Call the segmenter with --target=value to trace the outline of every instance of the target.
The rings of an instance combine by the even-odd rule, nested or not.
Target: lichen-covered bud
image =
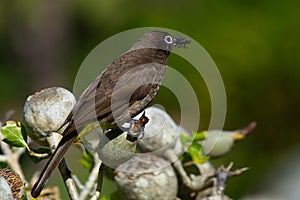
[[[120,135],[116,138],[110,141],[107,141],[103,147],[102,148],[100,144],[97,150],[99,157],[105,165],[106,165],[112,168],[116,168],[119,165],[125,162],[129,159],[135,154],[136,148],[136,141],[132,142],[126,139],[127,135],[125,131],[124,133]],[[104,135],[101,139],[104,140],[106,139]]]
[[[215,194],[217,195],[206,196],[208,197],[202,197],[204,198],[200,197],[201,198],[196,197],[196,200],[232,200],[229,196],[225,195],[221,195]]]
[[[181,146],[178,142],[180,142],[178,139],[179,136],[184,130],[174,122],[172,118],[163,110],[159,108],[155,107],[150,107],[145,110],[146,115],[149,119],[149,121],[145,127],[144,133],[144,137],[138,140],[138,144],[142,151],[147,152],[152,152],[156,154],[161,155],[168,149],[174,149],[178,144],[180,149],[178,153],[182,153]]]
[[[127,200],[132,199],[141,200],[141,199],[145,200],[156,199],[164,200],[175,199],[177,195],[178,181],[175,173],[173,168],[170,163],[162,158],[149,153],[144,154],[138,154],[136,155],[126,162],[122,164],[117,168],[116,173],[115,179],[117,183],[120,193],[123,199]]]
[[[7,182],[4,178],[0,176],[0,199],[11,200],[13,200],[13,197],[11,189]]]
[[[11,190],[12,194],[15,200],[16,199],[21,199],[24,193],[25,185],[25,183],[19,175],[14,171],[10,169],[4,168],[5,169],[0,169],[0,177],[4,178],[8,184]],[[0,184],[4,186],[6,184]],[[7,199],[5,198],[0,198],[1,199]]]
[[[29,137],[41,145],[45,146],[49,145],[46,140],[47,136],[52,132],[56,132],[61,126],[73,108],[76,102],[74,95],[69,91],[63,88],[59,87],[52,87],[37,92],[27,98],[24,106],[23,113],[23,123],[27,133]]]

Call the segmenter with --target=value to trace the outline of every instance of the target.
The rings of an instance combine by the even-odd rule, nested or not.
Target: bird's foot
[[[148,122],[149,120],[147,116],[146,118],[145,112],[144,112],[141,117],[137,120],[133,119],[132,120],[130,123],[130,125],[128,129],[128,135],[130,135],[132,137],[140,139],[144,137],[144,130],[145,126]]]

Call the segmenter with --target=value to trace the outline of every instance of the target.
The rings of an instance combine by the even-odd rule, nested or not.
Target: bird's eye
[[[168,36],[165,37],[164,40],[166,43],[171,44],[173,43],[173,38],[172,37],[168,35]]]

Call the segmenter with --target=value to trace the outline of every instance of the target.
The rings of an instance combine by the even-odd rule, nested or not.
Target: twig
[[[92,194],[91,200],[96,200],[100,198],[102,186],[103,179],[105,167],[106,166],[102,163],[101,163],[99,168],[98,177],[98,181],[96,190],[93,195]]]
[[[101,194],[101,192],[103,181],[104,174],[106,166],[104,163],[101,163],[100,168],[99,166],[98,179],[97,187],[96,191],[100,192]]]
[[[0,162],[6,163],[8,160],[7,156],[3,155],[0,155]]]
[[[37,158],[45,158],[49,156],[49,153],[37,153],[31,150],[28,151],[28,152],[30,156],[33,156]]]
[[[83,189],[80,194],[79,199],[82,200],[86,199],[93,187],[97,179],[99,170],[100,170],[101,163],[102,163],[100,159],[99,158],[97,153],[95,153],[94,156],[94,164],[93,168],[90,173],[88,178]]]
[[[74,200],[78,200],[79,198],[79,197],[75,182],[71,175],[71,172],[68,167],[64,158],[63,158],[60,163],[58,167],[62,177],[63,177],[64,183],[68,191],[68,192],[70,199]],[[47,137],[47,142],[48,140],[49,145],[53,151],[56,147],[59,141],[59,138],[61,138],[61,135],[54,133],[52,133],[50,137]]]
[[[60,172],[62,177],[63,177],[64,183],[68,191],[68,192],[70,199],[75,200],[79,200],[79,196],[77,190],[74,180],[71,176],[71,172],[68,168],[65,159],[63,158],[59,164],[58,168]]]
[[[225,169],[224,165],[221,165],[217,170],[214,175],[213,175],[207,178],[214,181],[214,185],[213,194],[215,195],[219,195],[223,194],[226,186],[226,184],[229,178],[239,175],[244,172],[250,169],[247,167],[241,168],[234,171],[230,171],[233,165],[233,162],[230,162],[228,166]]]
[[[100,195],[100,193],[101,192],[97,191],[95,193],[91,198],[91,200],[95,200],[99,199]]]
[[[166,151],[164,155],[165,155],[170,162],[173,163],[174,168],[175,168],[181,177],[184,184],[185,185],[190,189],[194,191],[200,191],[204,188],[206,188],[210,186],[205,186],[210,183],[207,182],[207,177],[204,175],[196,176],[192,176],[192,178],[189,177],[183,167],[181,162],[173,151],[174,150],[170,149]]]
[[[99,170],[98,177],[98,181],[96,191],[93,195],[91,199],[91,200],[95,200],[99,198],[100,196],[102,187],[103,181],[104,172],[106,167],[105,164],[101,163]]]
[[[21,167],[19,161],[21,155],[25,152],[25,148],[19,148],[15,151],[12,150],[9,145],[1,141],[1,149],[4,154],[4,156],[2,157],[7,163],[11,168],[12,169],[18,173],[23,180],[27,183],[27,182],[24,175]],[[5,159],[4,158],[5,156],[7,158]]]
[[[72,178],[73,178],[75,183],[80,190],[83,190],[84,188],[84,186],[79,179],[75,174],[71,174]]]

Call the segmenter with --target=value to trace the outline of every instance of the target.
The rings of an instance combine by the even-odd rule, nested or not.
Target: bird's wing
[[[166,68],[165,65],[157,63],[149,63],[149,60],[141,60],[137,54],[133,55],[128,55],[124,54],[118,58],[111,64],[88,86],[79,99],[73,111],[68,118],[66,123],[72,121],[76,123],[70,123],[79,128],[83,128],[86,124],[96,120],[106,122],[112,122],[117,117],[123,122],[129,121],[126,118],[136,115],[138,111],[146,106],[153,98],[146,98],[139,106],[137,102],[141,100],[148,95],[155,95],[162,80]],[[121,114],[127,110],[127,117]],[[130,54],[134,54],[135,52],[131,50]],[[134,103],[138,105],[131,107]],[[124,61],[125,57],[127,58],[126,62]]]

